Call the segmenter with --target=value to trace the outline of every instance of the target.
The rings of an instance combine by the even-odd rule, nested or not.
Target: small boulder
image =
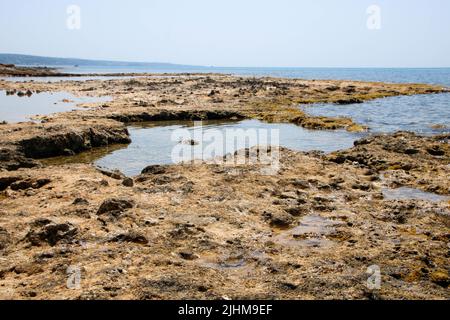
[[[446,288],[448,288],[450,284],[450,279],[449,274],[447,271],[441,270],[440,271],[432,272],[434,273],[430,274],[430,280],[440,286]]]
[[[110,239],[110,242],[128,242],[140,244],[147,244],[148,242],[147,238],[142,234],[138,232],[132,231],[131,232],[120,234]]]
[[[193,253],[194,252],[188,251],[182,251],[180,252],[179,253],[180,257],[185,260],[190,260],[190,261],[198,259],[198,256]]]
[[[134,202],[133,200],[121,199],[108,199],[103,202],[99,209],[97,213],[97,215],[102,215],[107,214],[116,217],[116,218],[120,216],[125,211],[134,207]]]
[[[73,205],[80,206],[85,206],[89,205],[89,204],[88,200],[87,200],[83,198],[77,198],[73,201]]]
[[[166,172],[166,168],[164,166],[156,165],[152,165],[143,169],[141,173],[144,174],[155,174],[153,175],[159,174],[163,174]]]
[[[281,212],[273,213],[265,212],[264,214],[264,218],[270,222],[271,226],[275,227],[284,228],[288,227],[292,224],[294,220],[292,216],[287,213]]]
[[[126,187],[133,187],[134,185],[134,180],[131,178],[126,178],[122,181],[122,185]]]
[[[55,246],[58,242],[70,243],[74,238],[78,232],[78,229],[70,223],[64,223],[60,224],[54,223],[49,220],[45,219],[41,219],[32,223],[32,228],[28,234],[27,233],[26,238],[33,246],[39,246],[45,243],[49,244],[51,246]]]

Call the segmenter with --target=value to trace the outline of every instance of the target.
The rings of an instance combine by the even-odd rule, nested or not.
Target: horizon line
[[[141,64],[164,64],[168,65],[189,67],[204,68],[225,68],[232,69],[236,68],[259,69],[312,69],[316,68],[327,69],[449,69],[450,66],[379,66],[310,66],[231,66],[209,65],[196,65],[171,62],[150,62],[126,60],[118,60],[106,58],[88,58],[66,57],[49,56],[23,53],[18,53],[0,52],[0,55],[12,55],[33,57],[40,58],[60,59],[88,61],[93,62],[97,61],[100,62],[116,63]]]

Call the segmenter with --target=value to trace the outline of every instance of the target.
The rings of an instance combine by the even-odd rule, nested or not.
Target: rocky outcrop
[[[356,141],[354,147],[348,150],[341,151],[330,154],[326,159],[339,164],[350,164],[366,168],[371,172],[384,173],[384,177],[389,180],[392,185],[396,187],[403,186],[409,186],[432,192],[446,195],[450,193],[450,184],[448,179],[444,178],[448,173],[447,165],[450,165],[450,150],[449,137],[444,135],[433,137],[426,137],[407,132],[400,132],[390,135],[375,135]],[[418,175],[422,179],[417,179]]]
[[[46,219],[38,219],[31,224],[31,229],[28,233],[25,238],[31,245],[36,246],[40,246],[44,244],[47,244],[51,246],[54,246],[60,242],[69,243],[73,240],[79,230],[76,227],[69,223],[65,223],[59,224]]]
[[[131,142],[126,128],[93,128],[82,132],[72,132],[51,134],[44,136],[37,136],[19,142],[21,150],[26,157],[35,159],[39,159],[65,155],[70,155],[74,154],[97,147],[106,146],[112,144],[125,144]]]
[[[221,120],[238,120],[243,119],[246,117],[238,112],[233,111],[215,110],[201,110],[185,111],[183,110],[179,111],[157,110],[151,113],[143,112],[145,113],[129,114],[125,113],[123,114],[111,114],[108,118],[125,123],[135,122],[158,121],[182,121]]]

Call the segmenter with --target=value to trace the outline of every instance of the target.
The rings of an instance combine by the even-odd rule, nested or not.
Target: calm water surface
[[[4,121],[11,123],[30,121],[35,115],[46,115],[59,112],[63,112],[78,109],[77,105],[84,103],[105,102],[111,99],[107,97],[97,98],[91,97],[78,97],[66,92],[49,92],[33,93],[31,97],[26,96],[20,97],[16,95],[7,95],[5,90],[0,90],[0,121]]]
[[[192,146],[182,142],[192,139],[197,142],[203,140],[198,138],[192,122],[177,123],[171,122],[149,123],[143,123],[130,126],[129,131],[132,140],[131,144],[122,149],[114,151],[94,161],[96,165],[109,169],[118,169],[124,173],[131,176],[139,174],[145,166],[157,164],[171,164],[175,162],[172,156],[172,152],[176,146],[183,145],[184,150],[192,152],[192,159],[201,159],[205,152],[204,160],[208,160],[216,156],[220,156],[254,146],[272,144],[275,134],[279,134],[279,142],[281,146],[294,150],[301,151],[319,150],[329,152],[352,147],[354,141],[363,135],[343,131],[318,131],[308,130],[292,124],[269,124],[254,120],[246,120],[237,122],[204,122],[201,136],[205,137],[203,146],[196,145]],[[235,138],[237,131],[256,134],[257,140],[251,141],[241,141]],[[185,129],[188,134],[183,140],[173,134]],[[211,156],[206,150],[213,148],[218,151]],[[224,140],[216,139],[217,135]],[[264,133],[267,133],[267,139],[265,139]],[[213,138],[206,140],[208,136]],[[242,137],[241,133],[237,134]]]

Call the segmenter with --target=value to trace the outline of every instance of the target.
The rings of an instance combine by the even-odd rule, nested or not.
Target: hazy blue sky
[[[30,54],[65,57],[157,62],[168,62],[199,65],[238,66],[372,67],[450,67],[450,0],[227,0],[0,0],[0,52]],[[67,5],[76,4],[81,8],[81,30],[71,30],[66,27]],[[381,8],[381,30],[371,30],[367,28],[367,8],[374,4]]]

